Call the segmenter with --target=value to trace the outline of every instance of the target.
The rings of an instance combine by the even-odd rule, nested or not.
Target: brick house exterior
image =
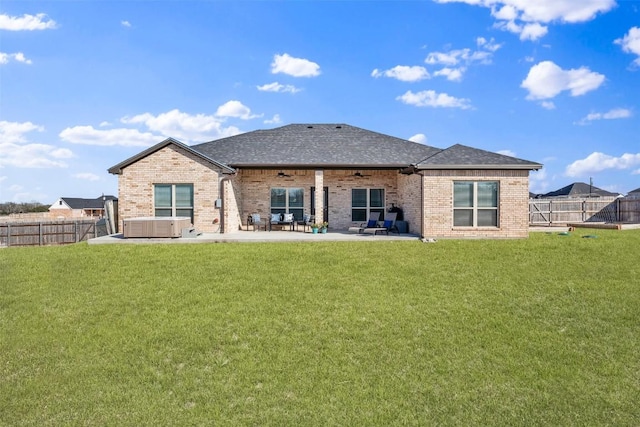
[[[301,124],[250,132],[189,147],[170,138],[110,168],[109,172],[118,175],[120,230],[126,218],[178,215],[191,215],[194,227],[203,232],[231,233],[246,228],[248,216],[257,212],[267,219],[272,212],[293,212],[299,220],[302,214],[314,214],[317,222],[327,220],[333,230],[345,230],[366,220],[370,212],[381,211],[382,215],[393,205],[400,207],[412,233],[425,237],[480,238],[519,238],[528,236],[529,171],[541,168],[541,164],[459,145],[444,150],[342,124]]]

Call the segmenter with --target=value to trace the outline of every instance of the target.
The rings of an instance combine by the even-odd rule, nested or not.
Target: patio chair
[[[397,226],[395,224],[397,216],[397,212],[391,212],[387,214],[385,220],[381,224],[379,223],[373,227],[367,227],[362,230],[363,233],[370,233],[375,235],[379,233],[378,232],[387,234],[391,231],[395,231],[399,233]]]
[[[355,227],[349,227],[349,232],[351,232],[362,233],[364,229],[369,228],[373,228],[378,227],[379,218],[380,216],[380,212],[370,212],[369,218],[367,222],[365,223],[361,223],[359,226]]]
[[[261,226],[264,227],[264,228],[266,232],[266,222],[262,220],[260,214],[256,213],[250,215],[249,220],[249,224],[254,226],[253,227],[253,231],[255,231],[259,230]]]
[[[306,228],[311,226],[315,221],[315,217],[316,216],[312,215],[304,214],[302,220],[295,221],[296,227],[302,226],[303,228],[303,232],[306,232]]]

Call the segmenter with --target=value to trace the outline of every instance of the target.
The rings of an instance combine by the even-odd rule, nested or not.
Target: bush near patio
[[[2,425],[128,425],[135,426],[178,425],[592,425],[640,426],[640,266],[638,259],[640,231],[581,230],[570,235],[533,233],[528,240],[409,242],[282,243],[173,245],[114,245],[0,249],[0,420]],[[581,234],[598,234],[596,239],[581,238]]]

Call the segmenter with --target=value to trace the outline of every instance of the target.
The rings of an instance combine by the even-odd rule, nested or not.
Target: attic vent
[[[343,127],[341,125],[337,125],[336,128],[336,129],[340,129]]]
[[[314,127],[312,126],[307,126],[308,129],[312,129]]]

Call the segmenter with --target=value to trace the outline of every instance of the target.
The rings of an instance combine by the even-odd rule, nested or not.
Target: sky
[[[0,4],[0,201],[53,203],[59,196],[93,198],[106,194],[117,195],[117,178],[106,169],[169,137],[190,145],[254,130],[272,128],[293,123],[343,123],[441,148],[461,144],[541,163],[544,168],[530,175],[530,192],[550,192],[574,182],[592,182],[594,186],[623,194],[640,187],[640,0],[472,0],[354,1],[139,0],[135,1],[65,0],[52,1],[4,0]]]

